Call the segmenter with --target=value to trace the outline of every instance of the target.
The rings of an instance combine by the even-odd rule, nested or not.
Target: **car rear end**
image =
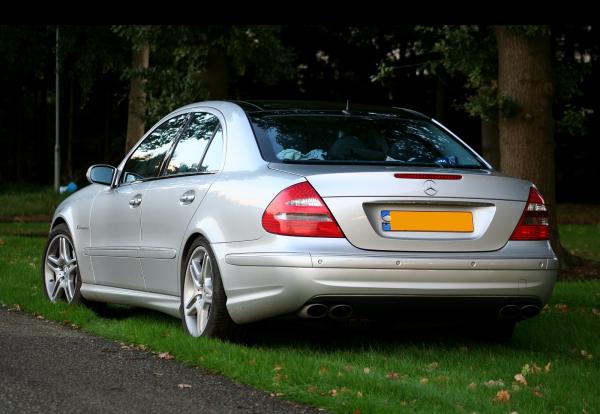
[[[434,122],[407,112],[383,113],[372,111],[356,113],[262,111],[248,116],[253,125],[261,151],[270,171],[288,175],[291,184],[273,193],[260,218],[263,232],[257,239],[218,248],[223,258],[223,273],[234,275],[228,281],[228,309],[235,322],[242,323],[290,313],[309,318],[337,318],[381,316],[411,318],[422,315],[445,316],[457,314],[513,321],[535,316],[549,299],[555,282],[558,262],[550,246],[547,210],[542,197],[531,183],[494,172],[475,152]]]

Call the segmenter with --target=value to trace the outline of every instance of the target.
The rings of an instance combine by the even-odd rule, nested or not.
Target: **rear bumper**
[[[306,303],[315,302],[318,297],[337,298],[368,298],[368,303],[385,302],[391,299],[397,303],[445,303],[447,298],[454,303],[490,304],[509,298],[543,306],[550,298],[556,279],[558,261],[550,249],[540,249],[537,257],[515,257],[515,246],[510,246],[506,251],[488,252],[471,256],[444,254],[434,255],[381,252],[374,254],[357,249],[353,251],[318,253],[284,253],[233,251],[227,244],[217,244],[213,246],[217,256],[228,299],[227,306],[232,319],[238,323],[246,323],[298,311]]]

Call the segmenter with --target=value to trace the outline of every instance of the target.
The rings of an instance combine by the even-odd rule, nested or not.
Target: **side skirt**
[[[127,305],[143,307],[159,311],[170,315],[179,318],[180,297],[142,291],[112,287],[86,283],[82,283],[81,288],[81,295],[88,300]]]

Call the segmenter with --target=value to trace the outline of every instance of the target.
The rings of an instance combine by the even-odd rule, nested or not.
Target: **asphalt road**
[[[149,352],[131,349],[123,349],[119,343],[78,331],[22,313],[0,308],[0,413],[75,412],[96,413],[151,413],[155,412],[166,413],[316,413],[320,411],[277,399],[264,392],[241,385],[220,376],[182,365],[172,360],[164,360]],[[179,388],[177,384],[189,384],[192,388]]]

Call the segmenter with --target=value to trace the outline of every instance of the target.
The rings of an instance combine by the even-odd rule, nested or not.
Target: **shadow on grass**
[[[300,347],[316,349],[323,351],[347,351],[366,350],[375,346],[382,347],[408,345],[427,345],[439,347],[454,347],[492,344],[502,342],[482,330],[484,323],[480,321],[448,320],[438,321],[423,319],[410,322],[406,321],[353,319],[339,321],[327,319],[301,319],[290,317],[288,318],[276,318],[240,326],[240,335],[230,341],[243,346],[255,347],[278,348]],[[156,311],[142,308],[111,304],[93,304],[92,309],[98,317],[108,320],[121,321],[132,319],[154,321],[176,326],[181,324],[180,320]]]

